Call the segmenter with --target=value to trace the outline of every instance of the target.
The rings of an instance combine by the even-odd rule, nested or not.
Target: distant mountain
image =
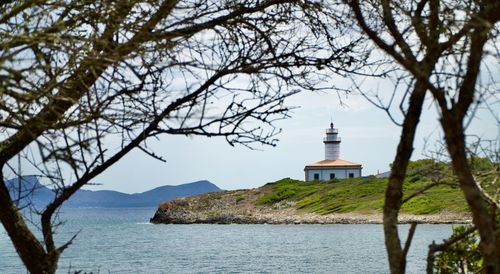
[[[12,199],[19,202],[18,207],[25,207],[26,205],[33,204],[38,208],[48,203],[52,200],[54,196],[54,192],[41,184],[39,182],[36,176],[25,176],[6,181],[6,184]]]
[[[160,202],[174,199],[180,197],[185,197],[202,194],[210,192],[218,192],[222,190],[214,184],[205,180],[174,186],[168,185],[159,187],[145,192],[139,193],[129,194],[116,191],[104,190],[99,191],[83,190],[79,190],[63,205],[67,207],[156,207]],[[12,179],[7,181],[7,186],[12,198],[20,200],[20,207],[30,203],[34,204],[36,208],[41,208],[53,199],[54,193],[52,190],[40,184],[36,176],[23,176],[25,177]]]

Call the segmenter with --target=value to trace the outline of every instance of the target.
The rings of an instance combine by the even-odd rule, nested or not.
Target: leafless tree
[[[349,27],[364,34],[368,42],[367,47],[374,45],[372,58],[395,61],[393,66],[386,64],[372,69],[376,71],[386,71],[395,84],[393,92],[386,101],[380,96],[370,96],[369,92],[360,85],[357,86],[370,100],[388,113],[401,127],[401,135],[386,191],[383,220],[384,224],[385,242],[388,254],[391,273],[404,273],[406,263],[406,252],[412,237],[402,246],[397,227],[399,211],[403,202],[403,186],[409,161],[412,154],[415,134],[423,109],[425,99],[428,94],[438,110],[445,143],[458,182],[472,213],[474,224],[477,228],[481,239],[480,249],[484,258],[486,273],[500,273],[500,236],[497,217],[487,201],[483,199],[482,192],[473,176],[468,156],[466,138],[466,128],[470,120],[474,117],[477,106],[486,101],[488,95],[498,95],[498,29],[500,18],[500,2],[496,0],[473,1],[421,0],[402,1],[376,0],[370,1],[346,0],[342,3],[349,7],[345,17],[351,19]],[[399,107],[399,116],[392,111]]]
[[[55,193],[55,198],[46,207],[36,210],[42,238],[37,238],[5,184],[0,182],[0,219],[29,273],[55,273],[60,254],[71,244],[72,239],[58,247],[54,240],[54,217],[61,205],[83,186],[136,148],[162,161],[161,157],[147,147],[147,139],[163,134],[222,136],[231,144],[251,145],[255,143],[273,145],[277,142],[274,121],[288,117],[288,108],[284,103],[285,98],[299,91],[320,89],[319,83],[332,72],[355,71],[358,59],[349,55],[355,41],[345,37],[341,31],[327,33],[323,27],[338,25],[318,1],[270,0],[182,0],[80,1],[40,0],[0,1],[0,176],[5,181],[6,174],[22,176],[16,163],[18,159],[38,169]]]

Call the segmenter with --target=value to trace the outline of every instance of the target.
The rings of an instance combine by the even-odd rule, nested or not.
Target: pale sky
[[[264,146],[257,146],[257,151],[241,146],[232,147],[222,138],[190,137],[178,136],[165,136],[158,141],[150,141],[149,146],[154,149],[155,153],[164,157],[167,163],[154,160],[140,151],[135,150],[92,182],[103,185],[86,187],[93,190],[103,189],[116,190],[128,193],[142,192],[163,185],[176,185],[201,180],[208,180],[223,189],[227,190],[257,187],[287,177],[304,180],[304,165],[324,159],[324,145],[322,141],[327,127],[332,119],[342,139],[339,158],[361,164],[363,175],[369,175],[389,170],[389,165],[394,157],[400,132],[400,128],[391,122],[386,114],[372,105],[363,96],[352,94],[347,96],[334,93],[318,93],[304,92],[288,99],[288,105],[301,107],[294,110],[290,119],[278,122],[277,126],[284,130],[279,136],[280,140],[276,147]],[[429,99],[417,133],[413,159],[423,158],[425,139],[435,140],[440,135],[437,121],[438,117]],[[487,111],[479,112],[468,132],[486,137],[497,138],[499,131],[499,127]],[[432,146],[434,141],[428,141]]]

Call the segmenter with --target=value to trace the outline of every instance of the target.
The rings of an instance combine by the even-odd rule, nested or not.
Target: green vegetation
[[[245,198],[243,196],[239,195],[240,196],[237,196],[235,201],[237,202],[235,203],[239,203],[245,200]]]
[[[381,212],[383,205],[387,179],[371,176],[364,178],[357,178],[334,180],[327,182],[312,181],[307,182],[286,178],[270,184],[272,191],[262,197],[257,201],[257,205],[272,205],[283,200],[296,201],[296,207],[301,210],[323,214],[333,213],[356,212],[362,213]],[[454,181],[453,177],[447,164],[426,159],[412,162],[408,171],[408,176],[404,188],[405,198],[424,189],[431,184],[438,184],[405,202],[402,207],[402,213],[419,214],[434,214],[442,212],[467,212],[468,208],[462,193]]]
[[[479,235],[477,230],[469,234],[464,234],[467,228],[463,226],[453,227],[453,234],[451,239],[465,235],[461,240],[454,243],[445,251],[438,253],[434,261],[434,265],[433,266],[435,273],[449,274],[454,273],[480,273],[483,266],[483,261],[480,252],[478,248],[479,244]]]
[[[297,208],[316,213],[325,214],[336,212],[358,212],[362,213],[377,212],[381,212],[383,205],[385,187],[387,183],[387,179],[381,179],[373,177],[359,178],[336,180],[325,182],[314,181],[310,182],[299,181],[286,178],[272,184],[272,192],[265,195],[256,202],[261,205],[270,205],[285,200],[295,201]],[[457,212],[465,212],[468,210],[464,199],[458,188],[447,185],[439,185],[411,199],[402,206],[402,213],[423,214],[431,214],[444,211]],[[425,180],[421,180],[407,185],[408,193],[416,192],[423,188],[430,183]]]

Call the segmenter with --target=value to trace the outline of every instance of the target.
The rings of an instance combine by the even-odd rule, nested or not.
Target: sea
[[[58,226],[56,238],[60,244],[77,234],[76,239],[63,254],[58,265],[58,273],[128,273],[388,273],[387,255],[385,251],[382,225],[367,224],[339,225],[244,225],[240,224],[228,225],[203,224],[185,225],[149,224],[149,218],[153,216],[156,208],[84,208],[62,209],[60,218],[65,224]],[[432,241],[439,242],[452,234],[452,225],[441,225],[423,224],[417,226],[414,240],[408,255],[407,273],[425,273],[427,248]],[[5,274],[27,273],[16,253],[5,231],[0,225],[0,273]],[[405,238],[409,226],[401,224],[400,229]]]

